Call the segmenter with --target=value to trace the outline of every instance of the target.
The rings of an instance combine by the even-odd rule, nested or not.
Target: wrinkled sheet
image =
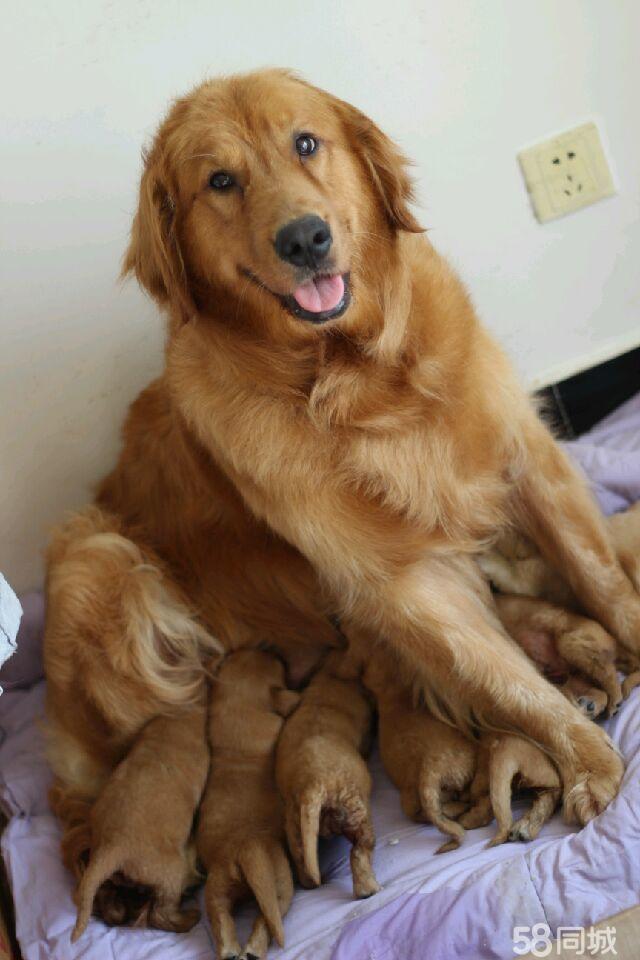
[[[589,478],[594,493],[599,501],[604,513],[608,514],[619,512],[640,499],[640,393],[633,397],[577,440],[566,443],[565,447]]]
[[[17,597],[2,574],[0,572],[0,666],[16,652],[16,639],[22,614],[22,609]],[[0,686],[0,695],[3,690]]]
[[[605,813],[582,830],[563,824],[558,814],[545,826],[536,842],[484,849],[496,825],[469,832],[460,850],[434,857],[442,837],[434,827],[410,823],[400,811],[398,796],[374,754],[371,765],[374,782],[372,805],[377,841],[374,863],[383,890],[369,901],[352,901],[347,843],[340,839],[322,843],[321,862],[325,884],[317,890],[297,892],[285,921],[286,949],[272,948],[269,956],[281,960],[478,960],[500,960],[512,956],[512,928],[547,922],[553,935],[559,926],[586,925],[638,903],[640,886],[640,687],[615,717],[604,724],[628,762],[621,792]],[[17,907],[17,933],[25,960],[191,960],[216,957],[209,929],[203,920],[188,935],[105,927],[93,919],[84,937],[72,947],[68,937],[74,921],[71,880],[59,860],[59,829],[46,804],[46,790],[51,777],[44,757],[41,727],[45,688],[41,679],[40,640],[43,610],[40,595],[23,598],[25,612],[20,632],[10,685],[0,673],[6,691],[0,698],[0,803],[11,818],[2,838],[2,851]],[[640,397],[635,397],[568,449],[587,473],[605,512],[615,512],[640,498]],[[246,938],[252,916],[250,906],[239,913],[240,939]],[[524,803],[513,804],[516,815]]]

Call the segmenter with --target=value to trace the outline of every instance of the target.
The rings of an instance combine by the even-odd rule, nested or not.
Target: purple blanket
[[[284,960],[503,960],[513,955],[513,928],[547,924],[553,936],[561,926],[583,926],[638,903],[640,886],[640,717],[638,688],[615,718],[604,725],[628,761],[622,792],[604,814],[581,831],[564,825],[557,814],[535,842],[484,849],[496,826],[469,832],[461,849],[440,857],[433,856],[442,839],[434,827],[414,824],[402,816],[397,795],[375,755],[371,761],[374,780],[373,810],[377,839],[375,870],[384,890],[367,902],[352,901],[347,844],[340,840],[328,842],[322,848],[323,887],[312,891],[298,891],[285,921],[286,949],[272,949],[270,956]],[[17,932],[25,960],[202,960],[216,956],[205,921],[184,936],[106,927],[93,919],[84,938],[72,946],[68,940],[74,919],[70,879],[59,860],[59,829],[46,804],[46,790],[50,779],[39,726],[44,700],[40,646],[43,611],[40,593],[22,598],[24,613],[16,653],[0,674],[6,692],[0,699],[0,802],[11,819],[2,839],[2,850],[17,906]],[[604,511],[613,513],[640,498],[640,395],[568,448],[588,474]],[[241,910],[240,927],[246,936],[252,913],[250,906]]]

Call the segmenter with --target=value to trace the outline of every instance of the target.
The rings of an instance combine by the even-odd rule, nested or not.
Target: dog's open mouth
[[[345,312],[351,301],[349,274],[317,275],[301,283],[292,294],[284,295],[277,293],[269,288],[249,270],[241,269],[245,275],[264,290],[269,292],[280,301],[284,308],[297,318],[316,323],[323,323],[340,316]]]
[[[292,295],[286,296],[281,298],[287,309],[297,317],[317,323],[326,321],[342,315],[349,305],[350,297],[349,280],[348,275],[335,274],[328,276],[316,276],[306,281],[296,288]]]

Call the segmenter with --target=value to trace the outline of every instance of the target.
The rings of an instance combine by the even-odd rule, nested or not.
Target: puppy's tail
[[[277,880],[274,867],[270,853],[269,846],[263,840],[254,840],[249,843],[240,855],[238,862],[247,884],[253,893],[272,937],[276,940],[280,947],[284,947],[284,932],[281,914],[277,896]]]
[[[78,909],[76,923],[71,934],[71,942],[75,943],[84,932],[90,918],[95,897],[100,885],[112,875],[121,865],[121,852],[115,848],[99,849],[92,855],[88,866],[81,878],[75,895],[75,899]]]
[[[321,880],[318,857],[318,839],[320,824],[320,818],[323,802],[322,797],[316,792],[312,795],[307,795],[302,797],[300,812],[300,817],[303,863],[309,878],[313,884],[319,887]]]
[[[437,849],[436,853],[440,854],[458,848],[465,836],[465,830],[460,824],[445,815],[442,808],[442,801],[440,779],[437,773],[426,764],[423,764],[419,781],[419,795],[424,813],[434,825],[438,827],[441,831],[452,838]]]

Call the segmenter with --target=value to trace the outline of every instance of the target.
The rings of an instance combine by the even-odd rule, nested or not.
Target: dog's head
[[[385,255],[385,245],[393,242],[397,231],[421,231],[409,208],[411,189],[405,161],[393,143],[360,111],[283,71],[271,70],[206,83],[176,103],[158,133],[145,161],[139,204],[124,265],[157,300],[179,309],[184,315],[242,301],[246,311],[320,325],[347,313],[358,274]]]

